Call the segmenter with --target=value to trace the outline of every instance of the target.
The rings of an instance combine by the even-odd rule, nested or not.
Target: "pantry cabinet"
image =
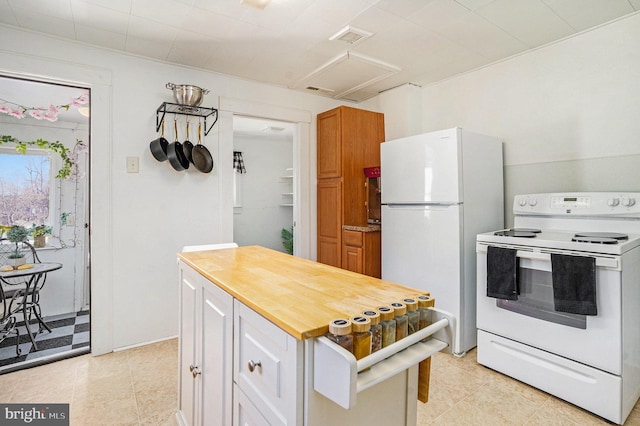
[[[367,226],[367,216],[364,168],[380,165],[380,143],[384,141],[384,114],[342,106],[317,115],[317,210],[318,261],[329,265],[342,267],[343,258],[342,225]]]

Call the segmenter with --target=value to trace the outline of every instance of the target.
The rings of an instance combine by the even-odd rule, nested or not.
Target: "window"
[[[51,213],[56,211],[56,202],[58,189],[54,177],[57,170],[55,158],[46,150],[31,149],[25,154],[17,153],[13,147],[0,147],[0,225],[19,225],[29,228],[34,224],[39,225],[56,226]]]

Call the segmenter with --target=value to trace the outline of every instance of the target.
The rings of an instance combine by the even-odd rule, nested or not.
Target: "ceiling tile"
[[[166,25],[162,25],[157,22],[147,19],[131,15],[130,17],[129,26],[127,34],[128,38],[133,37],[149,41],[156,44],[163,44],[168,45],[167,52],[168,52],[179,30],[178,28],[173,27]]]
[[[462,5],[468,9],[472,11],[475,11],[482,7],[494,2],[496,0],[454,0],[458,3]]]
[[[640,11],[640,0],[630,0],[630,1],[632,5],[636,11]]]
[[[453,22],[470,13],[468,9],[461,5],[453,1],[447,0],[433,0],[424,7],[413,14],[407,17],[407,19],[431,31],[437,31],[449,25]]]
[[[20,9],[26,12],[33,12],[42,15],[50,16],[70,21],[73,19],[71,11],[70,0],[9,0],[9,3],[14,11]]]
[[[75,40],[75,33],[73,21],[58,18],[52,16],[35,13],[29,10],[14,8],[14,14],[19,25],[24,28],[35,31],[41,32],[45,30],[47,34]]]
[[[504,58],[525,50],[527,46],[501,29],[475,14],[467,14],[444,28],[437,30],[441,35],[475,52],[492,60],[496,60]]]
[[[600,24],[614,19],[634,11],[630,3],[626,0],[542,0],[555,11],[560,17],[577,30],[581,31]]]
[[[117,11],[112,9],[81,1],[75,0],[71,0],[72,10],[75,23],[108,31],[112,33],[116,33],[126,35],[129,22],[129,14]]]
[[[575,32],[573,28],[560,18],[547,6],[539,0],[497,0],[477,10],[476,13],[526,44],[530,47],[536,47],[567,36]]]
[[[312,14],[318,18],[339,25],[336,31],[353,20],[369,7],[373,6],[378,0],[353,0],[349,1],[341,0],[315,0],[305,11]]]
[[[0,0],[0,22],[11,25],[17,26],[18,23],[9,4],[7,0]]]
[[[180,27],[182,24],[190,8],[177,1],[171,0],[133,0],[132,4],[131,13],[133,15],[175,27]]]
[[[80,24],[75,25],[76,36],[77,40],[87,43],[112,49],[120,50],[124,50],[126,46],[126,35],[112,32],[93,27]]]
[[[375,7],[386,11],[402,18],[406,18],[415,13],[419,10],[425,7],[429,2],[434,0],[380,0],[375,6]]]
[[[203,37],[202,35],[180,29],[177,34],[175,40],[167,57],[168,61],[176,63],[183,64],[195,67],[204,67],[208,62],[211,56],[210,52],[214,51],[218,48],[220,43],[211,38]]]
[[[98,6],[129,14],[131,12],[131,8],[132,0],[81,0],[81,1]]]

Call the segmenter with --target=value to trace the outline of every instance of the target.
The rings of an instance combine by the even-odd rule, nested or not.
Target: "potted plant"
[[[19,266],[25,264],[26,262],[24,255],[20,249],[19,244],[25,241],[28,235],[29,231],[25,227],[19,226],[15,226],[7,231],[7,239],[15,244],[15,248],[8,257],[8,264],[15,269]]]
[[[32,235],[34,239],[34,245],[33,243],[34,248],[40,248],[45,247],[46,235],[51,234],[52,230],[51,226],[41,225],[37,225],[33,224],[31,229],[29,231],[30,235]]]

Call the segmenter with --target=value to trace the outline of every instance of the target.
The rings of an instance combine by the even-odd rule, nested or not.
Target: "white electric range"
[[[640,396],[640,193],[562,193],[518,195],[513,199],[514,228],[477,235],[477,298],[478,362],[575,404],[611,421],[622,424]],[[556,310],[552,265],[552,256],[585,257],[593,259],[594,266],[590,281],[594,286],[593,306],[597,306],[597,313],[575,313]],[[488,256],[489,246],[515,254],[518,295],[489,297],[487,293]],[[575,285],[579,290],[587,282]]]

